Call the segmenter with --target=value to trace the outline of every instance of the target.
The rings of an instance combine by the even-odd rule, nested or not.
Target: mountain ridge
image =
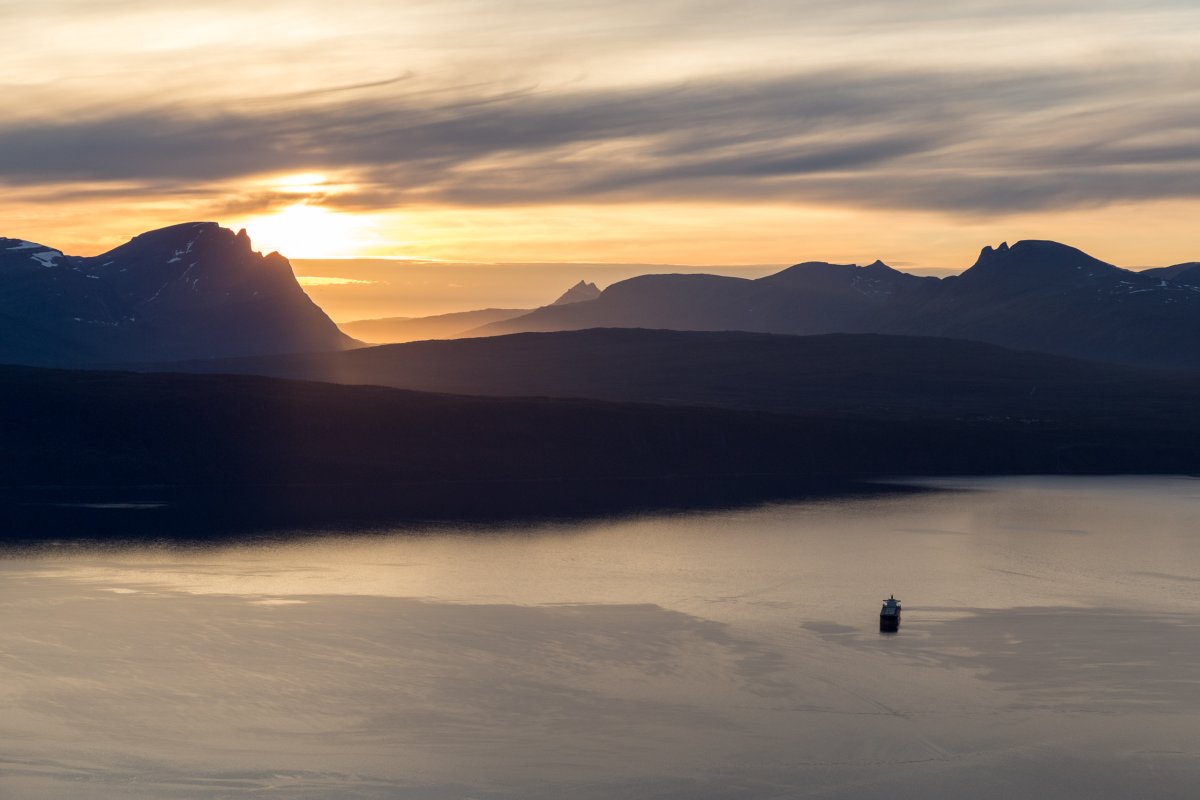
[[[870,333],[960,338],[1087,359],[1170,367],[1200,368],[1200,271],[1187,264],[1141,273],[1117,267],[1070,246],[1046,240],[1022,240],[1011,246],[985,247],[969,270],[943,278],[906,274],[878,261],[865,266],[808,261],[758,279],[697,275],[646,275],[612,284],[593,300],[562,307],[538,309],[523,316],[484,325],[470,332],[479,337],[529,331],[545,332],[600,327],[632,327],[683,330],[732,330],[799,335],[834,333]]]
[[[1200,264],[1192,262],[1138,272],[1122,269],[1063,243],[1032,239],[982,248],[974,264],[959,275],[940,278],[905,273],[879,261],[863,266],[809,260],[756,279],[699,274],[642,275],[616,282],[602,291],[582,279],[552,304],[531,310],[491,309],[392,323],[422,330],[406,338],[479,336],[604,328],[734,331],[804,335],[859,333],[956,338],[1087,359],[1165,367],[1200,368]],[[189,222],[145,232],[97,257],[70,256],[45,244],[0,238],[0,362],[53,366],[95,366],[346,349],[360,344],[338,329],[301,289],[286,257],[254,251],[248,235],[208,222]],[[364,326],[377,328],[385,321],[362,321]]]
[[[500,322],[526,314],[535,309],[485,308],[417,317],[390,317],[356,320],[338,324],[342,331],[364,342],[374,344],[402,343],[430,339],[448,339],[461,338],[477,327],[495,322]],[[599,288],[593,283],[580,280],[548,305],[561,306],[593,299],[601,294]]]
[[[70,256],[44,245],[15,239],[0,238],[0,361],[67,366],[100,363],[274,353],[303,350],[341,349],[355,344],[310,300],[296,280],[288,260],[276,252],[264,255],[254,250],[245,229],[236,233],[213,222],[190,222],[145,232],[96,257]]]

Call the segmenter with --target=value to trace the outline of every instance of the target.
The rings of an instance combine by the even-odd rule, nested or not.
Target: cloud
[[[120,187],[129,193],[204,193],[263,174],[315,170],[341,172],[355,189],[304,198],[341,209],[366,210],[430,203],[482,206],[590,201],[789,200],[869,207],[913,207],[975,214],[1033,208],[1058,208],[1151,198],[1200,196],[1200,103],[1191,63],[959,70],[848,66],[778,75],[728,77],[662,84],[609,87],[472,84],[431,91],[403,79],[386,80],[359,92],[306,95],[262,106],[121,108],[93,116],[0,123],[0,181],[11,186]],[[297,201],[295,193],[227,191],[213,201],[222,210],[248,214]]]

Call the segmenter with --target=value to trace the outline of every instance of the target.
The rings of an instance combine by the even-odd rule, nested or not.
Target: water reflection
[[[1185,479],[952,481],[953,491],[775,505],[752,509],[529,525],[514,529],[407,529],[385,534],[307,538],[275,544],[40,549],[0,559],[0,795],[17,797],[162,798],[258,797],[317,798],[770,798],[814,794],[832,797],[1010,797],[1018,791],[1064,797],[1186,796],[1200,777],[1195,731],[1200,728],[1200,548],[1197,482]],[[878,598],[894,592],[906,605],[899,635],[878,635]]]

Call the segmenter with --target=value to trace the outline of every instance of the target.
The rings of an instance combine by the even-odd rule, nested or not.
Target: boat
[[[893,595],[884,601],[880,614],[880,632],[895,632],[899,629],[901,614],[901,603]]]

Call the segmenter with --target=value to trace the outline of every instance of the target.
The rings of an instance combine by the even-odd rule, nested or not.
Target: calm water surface
[[[0,555],[0,798],[722,798],[1195,797],[1200,771],[1200,480],[1182,478],[1014,479],[933,481],[941,492],[802,503],[745,510],[494,530],[404,530],[205,549],[141,545],[103,548],[49,547]],[[893,591],[905,604],[900,634],[877,631],[878,603]]]

